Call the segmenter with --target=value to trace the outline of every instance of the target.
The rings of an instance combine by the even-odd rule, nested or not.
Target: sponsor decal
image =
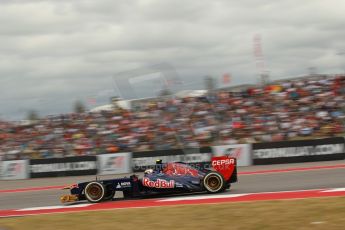
[[[116,188],[126,188],[131,187],[131,183],[128,181],[124,182],[118,182]]]
[[[198,176],[198,170],[191,168],[190,167],[190,166],[184,164],[174,163],[167,163],[163,170],[164,174],[172,176],[180,176],[187,175],[194,176],[194,177]]]
[[[212,166],[228,165],[235,164],[235,160],[233,159],[224,159],[220,160],[216,160],[212,161]]]
[[[176,182],[175,184],[176,188],[182,188],[184,186],[180,183]]]
[[[254,158],[259,159],[272,158],[291,157],[306,156],[327,155],[339,153],[342,153],[344,149],[344,144],[327,144],[323,145],[309,146],[293,147],[281,148],[261,149],[257,149],[253,151],[254,155]]]
[[[215,156],[226,156],[234,158],[236,158],[236,162],[237,166],[248,166],[252,164],[252,162],[251,145],[247,144],[236,144],[232,145],[228,145],[212,146],[212,152],[213,150]]]
[[[221,156],[217,157],[213,157],[212,160],[212,166],[218,173],[222,174],[224,178],[226,181],[229,180],[232,175],[235,168],[235,165],[236,161],[234,158],[230,158],[227,156]]]
[[[150,180],[150,178],[144,177],[143,180],[143,185],[147,187],[156,188],[174,188],[175,186],[175,181],[173,180],[167,181],[162,179],[158,179],[155,181]]]
[[[130,187],[131,185],[131,183],[129,182],[122,182],[119,184],[123,187]]]

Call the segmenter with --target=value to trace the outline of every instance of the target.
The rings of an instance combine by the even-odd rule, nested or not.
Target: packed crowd
[[[189,148],[214,145],[244,143],[280,141],[304,138],[318,138],[344,134],[345,128],[345,95],[344,78],[325,78],[288,80],[262,87],[251,87],[235,92],[230,92],[223,90],[209,92],[203,96],[180,98],[159,99],[152,101],[146,101],[130,111],[117,107],[110,111],[89,112],[77,114],[67,114],[46,117],[30,124],[17,124],[6,122],[0,122],[0,159],[20,159],[60,157],[82,155],[91,155],[124,151],[138,151],[159,150],[179,148]]]

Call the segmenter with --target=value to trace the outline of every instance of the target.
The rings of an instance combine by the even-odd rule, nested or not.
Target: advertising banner
[[[97,155],[98,163],[99,167],[98,172],[99,175],[120,174],[129,173],[131,172],[131,157],[132,153],[127,152],[125,153],[120,153]]]
[[[256,143],[252,145],[253,151],[253,164],[265,164],[288,163],[308,162],[313,161],[340,160],[345,158],[344,143],[344,137],[336,137],[334,138],[330,138],[310,140],[292,141],[277,142],[267,143]]]
[[[233,157],[237,159],[237,166],[247,166],[252,165],[251,152],[251,145],[249,144],[236,144],[234,145],[233,145],[212,146],[213,155],[216,156],[229,156]]]
[[[33,178],[50,177],[71,176],[88,175],[92,175],[97,174],[97,160],[96,156],[81,156],[77,157],[56,158],[46,159],[36,159],[30,160],[30,177]]]
[[[3,180],[10,180],[27,179],[29,175],[28,174],[28,160],[15,160],[11,161],[4,161],[0,162],[1,164],[1,173],[0,178]]]

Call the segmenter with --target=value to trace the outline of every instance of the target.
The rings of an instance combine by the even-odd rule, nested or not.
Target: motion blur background
[[[130,1],[19,1],[0,1],[0,48],[1,52],[0,65],[0,158],[9,160],[103,154],[109,152],[157,150],[225,144],[263,142],[339,136],[344,134],[344,70],[345,64],[342,23],[344,1],[309,1],[305,2],[295,1]]]

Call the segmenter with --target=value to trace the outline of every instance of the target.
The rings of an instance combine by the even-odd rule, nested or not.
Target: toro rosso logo
[[[151,181],[149,178],[145,177],[143,179],[143,185],[147,187],[156,188],[174,188],[175,186],[175,181],[173,180],[167,181],[162,179],[158,179],[155,181]]]
[[[223,160],[218,160],[212,161],[212,166],[217,166],[218,164],[218,166],[222,165],[226,165],[235,164],[235,160],[233,159],[221,159]]]

